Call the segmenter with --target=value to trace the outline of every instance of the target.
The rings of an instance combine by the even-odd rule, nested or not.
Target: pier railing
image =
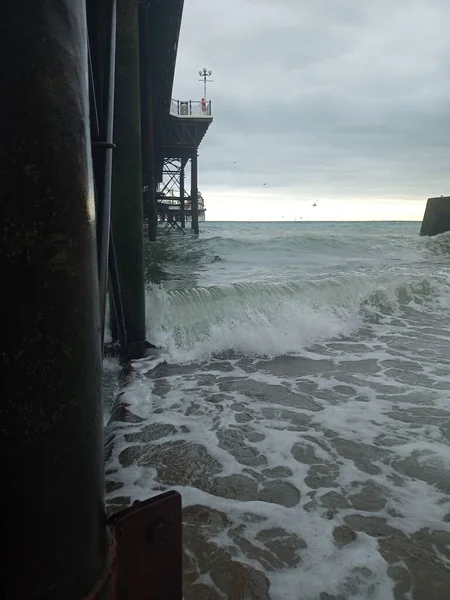
[[[163,193],[159,192],[157,194],[158,202],[163,205],[165,205],[170,208],[177,209],[180,207],[180,202],[181,200],[179,196],[164,195]],[[199,192],[198,199],[198,206],[199,210],[206,210],[204,206],[204,201],[203,196]],[[191,201],[188,195],[185,198],[185,209],[190,211],[191,207]]]
[[[170,114],[175,116],[200,118],[204,117],[209,118],[211,117],[211,101],[202,100],[204,101],[181,101],[172,99],[171,103]]]

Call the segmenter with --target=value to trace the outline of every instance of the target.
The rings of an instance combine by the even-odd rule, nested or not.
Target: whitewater
[[[107,501],[110,512],[172,488],[182,493],[184,510],[184,600],[254,599],[291,600],[445,600],[450,592],[450,276],[448,268],[450,234],[421,239],[418,223],[295,223],[201,223],[200,236],[172,234],[146,246],[147,339],[161,348],[154,355],[134,363],[125,386],[118,386],[120,371],[117,362],[105,360],[105,418],[107,437]],[[122,421],[109,418],[112,405],[118,402],[127,405],[132,417]]]

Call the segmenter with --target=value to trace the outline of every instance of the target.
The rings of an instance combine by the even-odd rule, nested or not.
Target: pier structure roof
[[[198,148],[213,120],[210,100],[175,100],[172,96],[175,69],[184,2],[184,0],[143,0],[147,10],[142,32],[147,38],[148,54],[140,59],[146,61],[143,71],[148,73],[150,81],[153,122],[153,132],[157,181],[162,179],[162,165],[165,158],[179,158],[186,162]]]

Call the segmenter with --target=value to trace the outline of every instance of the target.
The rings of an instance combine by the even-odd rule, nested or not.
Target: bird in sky
[[[313,204],[313,207],[316,207],[317,206],[317,202],[316,200]]]

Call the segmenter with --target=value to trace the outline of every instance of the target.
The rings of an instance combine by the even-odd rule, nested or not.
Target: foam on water
[[[180,289],[151,285],[148,290],[149,335],[164,348],[160,356],[136,362],[134,377],[120,397],[140,422],[110,424],[115,443],[109,447],[109,504],[117,507],[170,488],[181,491],[186,512],[186,598],[194,598],[200,584],[212,586],[225,598],[239,597],[220,569],[233,573],[234,585],[241,579],[234,570],[236,562],[264,573],[270,581],[270,590],[251,573],[244,597],[279,600],[445,599],[450,588],[450,334],[448,330],[450,289],[448,273],[441,261],[449,236],[416,243],[416,251],[438,258],[433,266],[381,265],[372,271],[348,269],[345,273],[318,278],[308,276],[278,283],[268,280],[241,285],[219,284]]]

